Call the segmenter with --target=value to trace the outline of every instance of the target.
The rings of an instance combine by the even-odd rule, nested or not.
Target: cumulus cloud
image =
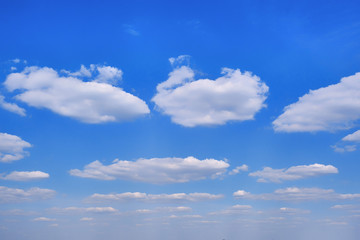
[[[235,175],[241,172],[242,171],[248,171],[248,166],[246,164],[242,164],[244,165],[239,166],[234,169],[232,169],[229,173],[229,175]]]
[[[360,199],[360,194],[340,194],[331,189],[311,188],[306,188],[291,187],[283,189],[277,189],[272,193],[256,194],[252,194],[243,190],[239,190],[233,193],[234,198],[244,199],[263,200],[286,201],[305,201],[340,200],[349,200]]]
[[[28,154],[23,148],[27,148],[31,147],[31,144],[21,139],[20,137],[13,135],[5,133],[0,133],[0,162],[10,162],[22,159],[23,158]]]
[[[200,160],[193,157],[188,157],[186,158],[162,158],[140,159],[133,161],[129,161],[115,160],[113,164],[107,165],[103,165],[100,161],[95,161],[85,166],[84,170],[72,169],[69,173],[74,176],[104,180],[110,180],[121,179],[159,184],[172,183],[181,183],[193,180],[199,180],[207,178],[215,178],[223,174],[229,166],[229,164],[222,160],[208,159]]]
[[[39,180],[49,178],[49,174],[44,172],[38,171],[14,171],[9,174],[5,175],[6,174],[0,174],[0,179],[7,180],[18,181],[22,181]]]
[[[19,115],[22,116],[26,116],[26,110],[20,107],[16,104],[14,103],[10,103],[6,101],[4,96],[0,95],[0,107],[6,110]]]
[[[317,164],[293,166],[287,169],[273,169],[270,167],[264,167],[263,170],[250,173],[249,176],[258,177],[258,182],[272,182],[281,183],[282,181],[295,180],[323,175],[328,174],[333,174],[338,173],[338,169],[331,165],[325,165],[315,163]]]
[[[46,67],[26,67],[22,72],[9,74],[4,84],[8,91],[12,92],[18,90],[20,93],[15,96],[16,99],[25,103],[33,107],[48,109],[58,114],[76,119],[82,122],[96,124],[94,123],[116,122],[129,120],[149,113],[148,107],[144,101],[118,87],[111,85],[121,79],[122,71],[116,68],[108,66],[94,66],[87,69],[83,67],[77,72],[73,73],[66,71],[61,71],[62,75],[53,69]],[[83,81],[81,77],[89,77],[88,81]]]
[[[360,142],[360,130],[357,130],[357,131],[344,137],[342,140],[343,141],[356,142]]]
[[[339,83],[315,90],[310,90],[310,92],[299,98],[297,102],[287,106],[284,109],[284,113],[279,116],[273,123],[275,131],[284,132],[305,132],[328,131],[347,129],[353,126],[354,122],[360,119],[360,73],[351,76],[342,78]]]
[[[195,202],[209,200],[214,200],[218,199],[223,198],[223,195],[219,194],[218,195],[206,193],[185,193],[163,194],[150,194],[138,192],[127,192],[123,193],[100,194],[96,193],[92,195],[85,200],[87,202],[105,202],[112,201],[110,202],[117,201],[132,201],[136,200],[140,201],[149,202]]]
[[[40,200],[44,200],[52,198],[55,194],[56,193],[54,190],[46,189],[42,189],[37,187],[31,188],[28,190],[19,189],[13,188],[9,188],[4,186],[0,186],[0,203],[13,203],[31,201]]]
[[[169,79],[157,85],[157,93],[151,101],[155,102],[157,108],[165,114],[171,116],[172,121],[178,124],[188,127],[215,125],[222,125],[229,121],[239,121],[252,120],[258,111],[266,106],[263,102],[267,99],[268,87],[260,78],[248,72],[243,73],[238,69],[223,68],[222,72],[223,76],[214,80],[206,79],[194,80],[195,73],[189,66],[181,66],[174,69],[169,75]],[[186,61],[187,56],[181,56],[177,58],[170,58],[170,63],[173,65],[178,62]]]

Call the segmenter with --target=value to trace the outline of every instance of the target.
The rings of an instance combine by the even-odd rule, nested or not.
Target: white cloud
[[[31,144],[21,139],[20,137],[13,135],[5,133],[0,133],[0,162],[10,162],[22,159],[23,158],[28,154],[23,148],[27,148],[31,147]]]
[[[88,74],[85,70],[80,69],[78,74],[62,71],[66,76],[60,76],[54,69],[46,67],[41,68],[35,66],[31,67],[26,67],[21,73],[12,73],[8,75],[4,84],[8,91],[18,90],[22,93],[17,94],[14,98],[33,107],[42,108],[46,108],[61,115],[73,118],[86,123],[94,123],[115,122],[129,120],[149,113],[148,107],[144,101],[120,88],[111,85],[110,82],[116,82],[122,75],[121,70],[107,66],[102,66],[92,67],[97,69],[97,75],[92,77],[91,81],[82,81],[79,77]]]
[[[342,145],[344,146],[336,145],[332,145],[334,146],[330,146],[335,150],[333,151],[341,153],[347,152],[351,152],[356,151],[356,145]]]
[[[126,32],[131,35],[136,36],[140,36],[140,32],[136,30],[135,29],[133,25],[127,24],[123,24],[123,25],[125,32]]]
[[[190,58],[192,58],[188,55],[181,55],[175,58],[173,57],[169,58],[169,60],[170,64],[174,67],[181,65],[183,65],[185,62],[185,65],[189,65],[190,61]]]
[[[209,177],[214,178],[222,175],[230,165],[222,160],[209,159],[199,160],[193,157],[188,157],[186,158],[162,158],[140,159],[133,161],[125,161],[115,160],[114,163],[107,166],[98,161],[95,161],[85,166],[84,170],[73,169],[69,171],[71,175],[86,178],[91,178],[103,180],[108,180],[121,179],[160,184],[169,183],[181,183],[193,180],[201,180]]]
[[[95,219],[88,217],[84,217],[79,220],[81,221],[92,221]]]
[[[248,171],[248,166],[245,164],[241,165],[243,166],[239,166],[234,169],[232,169],[229,173],[229,175],[235,175],[239,173],[241,171]]]
[[[342,129],[347,129],[353,126],[354,122],[360,119],[360,73],[351,76],[342,78],[340,83],[332,85],[315,90],[310,90],[310,92],[299,98],[297,102],[287,106],[284,109],[284,113],[279,116],[273,123],[275,131],[288,132],[305,132],[328,131],[332,131]]]
[[[360,142],[360,130],[357,130],[357,131],[344,137],[342,140],[343,141],[358,142]]]
[[[12,63],[20,63],[20,59],[17,58],[10,61],[14,62]]]
[[[187,193],[189,194],[184,193],[164,194],[151,194],[136,192],[126,192],[124,193],[100,194],[96,193],[87,198],[85,202],[96,202],[119,201],[133,201],[135,200],[149,202],[181,202],[185,201],[194,202],[209,200],[214,200],[219,199],[224,197],[220,194],[216,195],[207,193]]]
[[[215,212],[210,212],[209,215],[227,215],[238,214],[242,214],[249,213],[249,212],[252,208],[252,206],[248,205],[234,205],[227,209]]]
[[[0,179],[16,181],[22,181],[39,180],[49,178],[49,174],[44,172],[38,171],[14,171],[9,174],[5,175],[4,174],[0,174]]]
[[[264,167],[263,170],[250,173],[249,176],[258,177],[258,182],[274,182],[279,183],[283,181],[296,180],[305,178],[318,176],[328,174],[333,174],[338,173],[338,169],[331,165],[315,164],[310,165],[304,165],[294,166],[287,169],[273,169],[269,167]]]
[[[331,189],[311,188],[304,188],[290,187],[288,188],[275,190],[273,193],[257,194],[252,194],[243,190],[240,190],[233,193],[234,198],[260,200],[290,201],[305,201],[340,200],[347,200],[360,199],[360,194],[340,194]]]
[[[28,190],[19,189],[13,188],[9,188],[4,186],[0,186],[0,203],[13,203],[31,201],[40,200],[44,200],[52,198],[55,194],[56,193],[54,190],[46,189],[42,189],[37,187],[31,188]]]
[[[56,221],[56,219],[53,219],[45,217],[40,217],[33,219],[33,221],[46,222]]]
[[[290,214],[288,215],[303,214],[310,214],[311,212],[312,211],[302,209],[294,208],[282,207],[279,209],[281,213]]]
[[[68,207],[64,208],[54,208],[50,209],[50,211],[58,214],[62,214],[69,213],[69,214],[74,213],[78,214],[79,213],[84,213],[99,214],[103,214],[108,213],[106,214],[113,213],[117,213],[118,211],[118,210],[112,207],[86,207],[88,208],[82,207]]]
[[[0,107],[8,111],[12,112],[21,116],[26,116],[26,110],[20,107],[16,104],[14,103],[10,103],[5,101],[5,97],[1,95],[0,96]]]
[[[260,78],[248,72],[242,73],[237,69],[223,68],[222,73],[225,75],[214,80],[206,79],[194,80],[194,72],[189,66],[182,66],[174,69],[169,75],[169,79],[157,85],[157,93],[151,101],[155,102],[157,108],[167,115],[170,115],[173,122],[188,127],[216,125],[222,125],[229,121],[239,121],[252,120],[258,111],[266,106],[264,103],[267,97],[268,89],[267,85],[260,80]],[[170,62],[173,64],[187,58],[180,56],[180,59],[170,58]]]

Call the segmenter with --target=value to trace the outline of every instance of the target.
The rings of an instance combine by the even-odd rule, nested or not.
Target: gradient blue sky
[[[356,1],[136,1],[18,1],[1,1],[0,19],[0,239],[95,239],[173,240],[186,239],[274,239],[281,240],[290,239],[357,239],[360,234],[360,169],[359,158],[360,126],[360,60],[360,4]]]

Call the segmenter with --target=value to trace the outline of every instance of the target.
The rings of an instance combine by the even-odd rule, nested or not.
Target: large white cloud
[[[14,171],[6,175],[4,174],[0,174],[0,179],[16,181],[24,181],[39,180],[49,178],[49,174],[41,171]]]
[[[133,161],[125,161],[115,160],[113,164],[107,165],[103,165],[100,161],[95,161],[85,166],[84,170],[74,169],[70,170],[70,175],[86,178],[91,178],[103,180],[112,180],[119,179],[136,181],[160,184],[169,183],[178,183],[187,182],[193,180],[201,180],[209,177],[214,178],[222,175],[230,165],[226,162],[221,160],[209,159],[200,160],[193,157],[188,157],[186,158],[162,158],[140,159]]]
[[[214,200],[219,199],[225,197],[221,194],[199,193],[185,193],[163,194],[150,194],[138,192],[126,192],[122,193],[100,194],[96,193],[87,198],[85,202],[96,202],[129,201],[133,201],[135,200],[149,202],[195,202],[209,200]]]
[[[299,98],[297,102],[285,107],[284,112],[273,123],[275,131],[290,132],[304,132],[327,131],[332,131],[342,129],[346,129],[352,127],[354,123],[360,119],[360,73],[351,76],[342,78],[340,83],[321,88],[316,90],[312,90],[307,94]]]
[[[270,167],[264,167],[263,170],[250,173],[249,176],[258,177],[258,182],[266,182],[270,181],[279,183],[283,181],[294,180],[317,176],[328,174],[338,173],[338,169],[332,165],[314,164],[309,165],[304,165],[294,166],[287,169],[273,169]]]
[[[5,133],[0,133],[0,162],[10,162],[22,159],[25,155],[29,154],[23,149],[31,147],[31,144],[21,139],[20,137],[13,135]]]
[[[344,194],[336,193],[333,189],[310,188],[306,188],[291,187],[283,189],[277,189],[272,193],[256,194],[252,194],[243,190],[239,190],[233,193],[234,198],[245,199],[264,200],[285,201],[308,201],[331,200],[349,200],[360,199],[360,194]]]
[[[8,91],[12,92],[16,90],[21,91],[14,98],[31,106],[39,108],[46,108],[61,115],[73,118],[86,123],[99,123],[121,121],[129,120],[149,113],[148,107],[144,101],[118,87],[111,85],[117,82],[121,78],[122,74],[121,70],[108,66],[97,66],[93,65],[88,69],[83,66],[78,72],[72,73],[64,70],[60,74],[52,68],[44,67],[26,67],[21,73],[12,73],[8,75],[4,84]],[[81,79],[88,76],[87,82]]]
[[[4,186],[0,186],[0,203],[13,203],[31,201],[39,200],[43,200],[51,198],[55,195],[56,191],[49,189],[42,189],[37,187],[31,188],[27,190],[13,188],[9,188]]]
[[[267,97],[268,87],[260,78],[248,72],[241,73],[239,69],[223,68],[222,72],[223,76],[214,80],[206,79],[194,80],[195,73],[189,66],[182,66],[174,69],[169,75],[169,79],[157,85],[157,93],[152,100],[156,104],[157,108],[167,115],[170,115],[173,122],[188,127],[214,125],[219,125],[224,124],[229,121],[242,121],[254,119],[254,115],[261,109],[267,105],[263,104]],[[171,63],[178,60],[171,58]]]

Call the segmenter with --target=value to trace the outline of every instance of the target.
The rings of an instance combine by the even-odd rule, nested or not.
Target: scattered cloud
[[[229,173],[229,175],[235,175],[241,172],[242,171],[248,171],[248,166],[245,164],[241,165],[243,166],[239,166],[234,169],[232,169]]]
[[[309,210],[307,210],[295,208],[282,207],[279,209],[281,213],[287,214],[290,215],[305,214],[309,214],[312,212]]]
[[[283,189],[277,189],[272,193],[256,194],[252,194],[243,190],[239,190],[233,193],[233,195],[235,198],[259,200],[264,200],[287,201],[308,201],[341,200],[347,200],[360,199],[360,194],[340,194],[331,189],[311,188],[306,188],[291,187]]]
[[[6,180],[19,181],[24,181],[39,180],[49,178],[49,174],[44,172],[38,171],[14,171],[9,174],[5,175],[4,174],[0,174],[0,179]]]
[[[17,58],[15,59],[10,60],[14,63],[20,63],[21,60]]]
[[[84,217],[79,220],[81,221],[92,221],[95,219],[88,217]]]
[[[252,206],[248,205],[234,205],[227,209],[215,212],[212,212],[208,214],[211,215],[227,215],[238,214],[242,214],[249,213],[250,210],[252,210]]]
[[[219,199],[225,197],[219,193],[218,195],[206,193],[185,193],[163,194],[150,194],[138,192],[126,192],[124,193],[100,194],[96,193],[92,195],[85,200],[87,202],[105,202],[112,201],[110,202],[117,201],[132,201],[136,200],[140,201],[149,202],[194,202]]]
[[[216,125],[222,125],[230,121],[242,121],[254,119],[254,115],[261,109],[267,106],[263,103],[267,99],[268,87],[260,78],[248,72],[241,73],[239,69],[223,68],[222,72],[223,76],[214,80],[206,79],[194,80],[195,73],[189,66],[178,66],[169,75],[169,79],[157,85],[157,93],[151,101],[155,102],[157,108],[165,114],[170,115],[173,122],[188,127]],[[187,61],[188,56],[184,55],[177,58],[170,58],[169,60],[172,65],[176,63]]]
[[[45,108],[61,115],[73,118],[86,123],[100,123],[125,121],[148,114],[149,110],[145,102],[137,97],[121,89],[110,84],[118,81],[122,75],[122,71],[116,68],[108,66],[97,66],[93,65],[88,69],[82,66],[78,72],[72,73],[68,71],[60,71],[65,76],[60,76],[58,72],[51,68],[34,66],[25,68],[22,72],[9,74],[4,84],[8,91],[12,92],[16,90],[21,91],[14,98],[33,107],[41,108]],[[83,81],[81,77],[91,77],[87,81]]]
[[[0,108],[2,108],[13,113],[17,114],[21,116],[26,116],[26,110],[20,107],[16,104],[14,103],[10,103],[6,101],[4,96],[0,95]]]
[[[351,152],[356,151],[356,145],[335,145],[331,146],[335,152],[342,153],[347,152]]]
[[[33,220],[33,221],[42,222],[47,222],[56,221],[56,219],[53,219],[45,217],[39,217],[34,219]]]
[[[64,208],[54,208],[50,209],[50,213],[51,212],[59,214],[71,214],[75,213],[77,214],[82,213],[99,214],[103,214],[108,213],[106,214],[113,213],[117,213],[118,211],[118,210],[112,207],[86,207],[88,208],[82,207],[68,207]]]
[[[273,123],[274,131],[283,132],[305,132],[328,131],[332,131],[346,129],[353,127],[354,122],[360,119],[360,108],[358,107],[360,103],[360,73],[351,76],[342,78],[339,83],[315,90],[310,90],[310,92],[299,98],[297,102],[287,106],[284,109],[284,113],[279,116]]]
[[[0,203],[13,203],[31,201],[40,200],[44,200],[52,198],[55,194],[56,193],[54,190],[46,189],[42,189],[37,187],[31,188],[28,190],[19,189],[13,188],[9,188],[4,186],[0,186]]]
[[[331,165],[325,165],[315,163],[317,164],[293,166],[287,169],[273,169],[270,167],[264,167],[263,170],[250,173],[249,176],[258,177],[258,182],[273,182],[280,183],[283,181],[296,180],[305,178],[318,176],[328,174],[333,174],[338,173],[338,169]]]
[[[140,159],[133,161],[128,161],[116,160],[111,164],[107,166],[98,161],[95,161],[85,166],[83,170],[73,169],[69,171],[71,175],[84,178],[90,178],[102,180],[110,180],[121,179],[159,184],[172,183],[180,183],[208,178],[215,178],[223,174],[229,166],[229,164],[222,160],[208,159],[200,160],[193,157],[181,158],[176,158],[162,158]]]
[[[0,162],[10,162],[22,159],[23,158],[28,154],[23,148],[27,148],[31,147],[31,144],[21,139],[20,137],[13,135],[5,133],[0,133]]]

